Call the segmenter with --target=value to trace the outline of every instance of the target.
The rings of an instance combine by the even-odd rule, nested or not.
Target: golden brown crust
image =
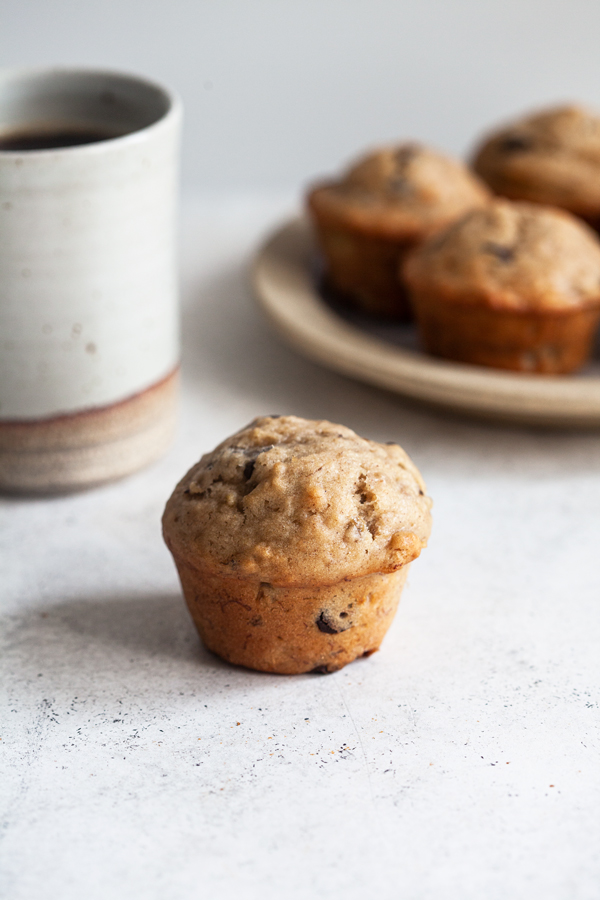
[[[357,233],[348,228],[316,222],[317,240],[327,264],[325,283],[334,294],[337,301],[375,316],[405,321],[412,318],[406,291],[398,276],[399,263],[405,252],[413,247],[413,243],[404,243]]]
[[[600,243],[592,230],[566,212],[531,204],[496,200],[483,209],[473,211],[414,251],[405,263],[403,273],[412,293],[428,293],[436,298],[436,302],[529,312],[533,311],[559,314],[600,305]]]
[[[350,429],[324,421],[313,421],[288,416],[259,418],[201,459],[180,482],[166,506],[163,521],[165,539],[174,556],[188,561],[191,565],[220,574],[280,585],[324,585],[368,574],[395,571],[418,556],[430,533],[430,504],[419,472],[399,445],[383,445],[360,438]]]
[[[420,474],[398,444],[383,445],[362,439],[346,427],[292,416],[259,418],[203,457],[180,482],[167,504],[163,518],[163,533],[177,566],[186,601],[205,645],[229,662],[264,671],[286,674],[335,671],[353,660],[376,651],[393,618],[410,563],[426,544],[430,529],[430,506]]]
[[[521,118],[493,132],[485,138],[474,153],[473,168],[495,192],[515,200],[523,200],[562,207],[593,222],[600,217],[600,116],[579,106],[569,105],[541,111]]]
[[[328,285],[342,302],[371,314],[403,321],[412,317],[406,291],[398,276],[399,262],[408,251],[427,236],[470,209],[485,203],[489,197],[487,189],[464,165],[418,144],[406,143],[398,146],[380,149],[358,160],[341,179],[315,186],[308,194],[307,205],[315,226],[318,243],[325,259]]]
[[[284,674],[297,674],[307,672],[334,672],[359,657],[369,655],[377,650],[395,614],[408,570],[407,566],[389,575],[370,575],[340,582],[331,586],[289,587],[219,575],[193,567],[186,561],[175,557],[186,601],[204,644],[211,650],[231,663],[262,671]]]
[[[599,309],[584,309],[561,315],[443,304],[436,304],[433,296],[417,295],[414,299],[420,336],[425,349],[434,355],[461,362],[528,373],[555,375],[569,373],[579,368],[588,358],[600,316]]]
[[[417,249],[405,263],[404,276],[408,283],[422,343],[429,353],[454,360],[526,372],[560,374],[574,371],[587,359],[600,313],[600,242],[589,228],[564,211],[525,203],[496,200],[484,210],[474,211]]]
[[[406,143],[394,147],[382,148],[358,160],[340,180],[326,182],[316,186],[309,192],[307,201],[310,212],[323,225],[338,226],[362,234],[396,241],[413,243],[420,240],[459,216],[467,210],[484,204],[490,196],[486,188],[462,163],[415,143]]]

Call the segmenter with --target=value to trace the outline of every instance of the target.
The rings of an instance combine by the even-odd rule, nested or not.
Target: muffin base
[[[436,302],[413,293],[415,313],[421,341],[425,350],[433,355],[461,362],[522,372],[545,374],[566,374],[580,368],[589,358],[595,333],[600,317],[600,309],[593,308],[557,313],[507,311]]]
[[[400,321],[412,321],[412,313],[406,289],[399,279],[398,273],[401,260],[413,244],[357,233],[339,226],[316,224],[317,240],[326,263],[326,281],[328,286],[346,305],[375,316]]]
[[[326,673],[338,670],[358,657],[369,655],[377,650],[393,619],[408,572],[408,565],[391,574],[374,574],[323,586],[285,586],[219,575],[191,566],[186,560],[174,557],[188,607],[205,646],[230,663],[261,671],[281,674]]]

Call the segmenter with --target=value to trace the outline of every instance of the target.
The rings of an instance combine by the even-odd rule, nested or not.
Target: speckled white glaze
[[[181,111],[179,101],[163,88],[134,76],[82,70],[7,72],[0,75],[0,131],[13,131],[34,126],[71,125],[107,127],[121,136],[80,146],[20,152],[0,151],[0,422],[38,420],[117,403],[157,383],[178,365],[179,346],[174,237],[178,152]]]

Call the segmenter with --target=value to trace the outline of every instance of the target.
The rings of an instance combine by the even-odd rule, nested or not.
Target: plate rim
[[[263,312],[282,337],[306,356],[330,369],[409,398],[473,416],[517,422],[523,424],[568,427],[600,427],[600,376],[554,376],[515,373],[448,361],[400,347],[364,331],[343,318],[324,302],[314,282],[311,261],[316,249],[309,221],[305,216],[293,216],[277,227],[260,246],[253,259],[251,277],[255,297]]]

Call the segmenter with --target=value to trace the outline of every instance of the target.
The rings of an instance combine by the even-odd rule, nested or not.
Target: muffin
[[[427,352],[453,360],[526,372],[556,374],[574,371],[587,359],[600,314],[600,243],[591,228],[564,211],[532,204],[495,200],[484,209],[473,211],[414,251],[403,267],[403,275],[409,285],[422,343]]]
[[[560,106],[527,116],[489,135],[474,154],[473,168],[496,193],[517,200],[523,200],[561,207],[585,219],[596,228],[600,223],[600,116],[579,106]]]
[[[306,201],[325,263],[327,285],[344,303],[374,315],[401,320],[410,319],[410,309],[404,287],[398,279],[398,263],[405,252],[471,208],[482,206],[490,196],[485,186],[460,163],[414,142],[381,149],[361,159],[338,181],[325,182],[311,189]]]
[[[205,646],[229,662],[272,673],[332,672],[377,650],[393,618],[410,563],[426,544],[430,530],[430,501],[418,470],[398,444],[384,445],[360,438],[351,429],[324,421],[310,421],[292,416],[258,418],[203,457],[183,478],[168,501],[163,518],[163,537],[175,560],[187,603]]]

